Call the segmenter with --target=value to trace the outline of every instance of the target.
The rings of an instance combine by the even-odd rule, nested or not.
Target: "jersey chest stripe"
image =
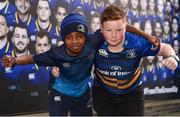
[[[97,70],[96,69],[96,74],[101,78],[110,82],[118,83],[116,82],[123,83],[127,81],[128,80],[119,80],[115,78],[109,77],[107,77],[103,75]]]
[[[96,75],[100,78],[100,82],[101,81],[107,85],[111,87],[112,87],[123,90],[128,88],[132,86],[138,79],[141,73],[140,69],[138,68],[135,72],[133,76],[132,80],[119,80],[115,78],[107,77],[103,75],[96,70]]]
[[[141,73],[140,69],[135,76],[133,78],[127,85],[119,86],[118,85],[118,89],[126,89],[133,85],[138,79]]]

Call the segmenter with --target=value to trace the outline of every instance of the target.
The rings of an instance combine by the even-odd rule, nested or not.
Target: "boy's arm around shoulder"
[[[7,55],[3,56],[2,61],[3,66],[7,67],[11,67],[17,64],[23,65],[27,64],[31,64],[34,63],[33,59],[33,55],[24,55],[19,57],[5,56]]]
[[[103,35],[100,29],[98,29],[98,31],[97,29],[95,33],[94,31],[94,33],[89,35],[88,38],[88,43],[87,41],[88,45],[91,45],[89,46],[95,49],[99,48],[100,46],[104,41]]]
[[[148,34],[141,30],[136,28],[133,26],[128,24],[127,27],[126,31],[127,30],[129,32],[134,33],[138,35],[140,35],[144,37],[151,43],[157,47],[153,49],[155,50],[156,48],[160,48],[160,39],[159,39],[156,37]]]

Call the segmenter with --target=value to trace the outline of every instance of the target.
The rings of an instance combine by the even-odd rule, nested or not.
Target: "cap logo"
[[[79,25],[78,26],[78,31],[85,33],[85,26],[81,24]]]

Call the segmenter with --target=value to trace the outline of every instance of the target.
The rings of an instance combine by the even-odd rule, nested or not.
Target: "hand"
[[[14,57],[5,55],[4,57],[3,55],[2,61],[2,65],[5,67],[11,67],[15,65],[15,58]]]
[[[54,77],[59,77],[60,73],[59,68],[57,67],[53,67],[51,73],[52,73]]]
[[[178,67],[178,63],[173,57],[169,57],[167,58],[162,61],[163,65],[170,69],[170,70],[174,70]]]
[[[62,41],[58,41],[58,44],[56,45],[60,46],[64,44],[64,42]]]
[[[160,39],[154,36],[152,36],[149,38],[148,39],[155,47],[156,48],[151,48],[151,50],[157,50],[155,49],[160,48]]]

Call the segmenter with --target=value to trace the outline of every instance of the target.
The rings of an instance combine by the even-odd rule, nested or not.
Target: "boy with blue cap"
[[[59,78],[55,79],[55,83],[53,84],[52,89],[49,96],[49,112],[50,116],[55,115],[67,116],[69,110],[71,116],[78,116],[82,115],[91,116],[92,114],[92,109],[90,91],[88,84],[89,79],[91,75],[91,70],[94,58],[97,48],[103,40],[99,39],[99,40],[87,38],[88,29],[87,24],[85,17],[77,13],[72,13],[65,17],[61,24],[61,32],[62,40],[66,43],[59,47],[53,48],[46,52],[41,54],[36,55],[22,56],[17,58],[9,57],[11,58],[6,57],[2,60],[5,66],[12,66],[16,64],[26,64],[35,63],[40,66],[58,66],[61,72]]]

